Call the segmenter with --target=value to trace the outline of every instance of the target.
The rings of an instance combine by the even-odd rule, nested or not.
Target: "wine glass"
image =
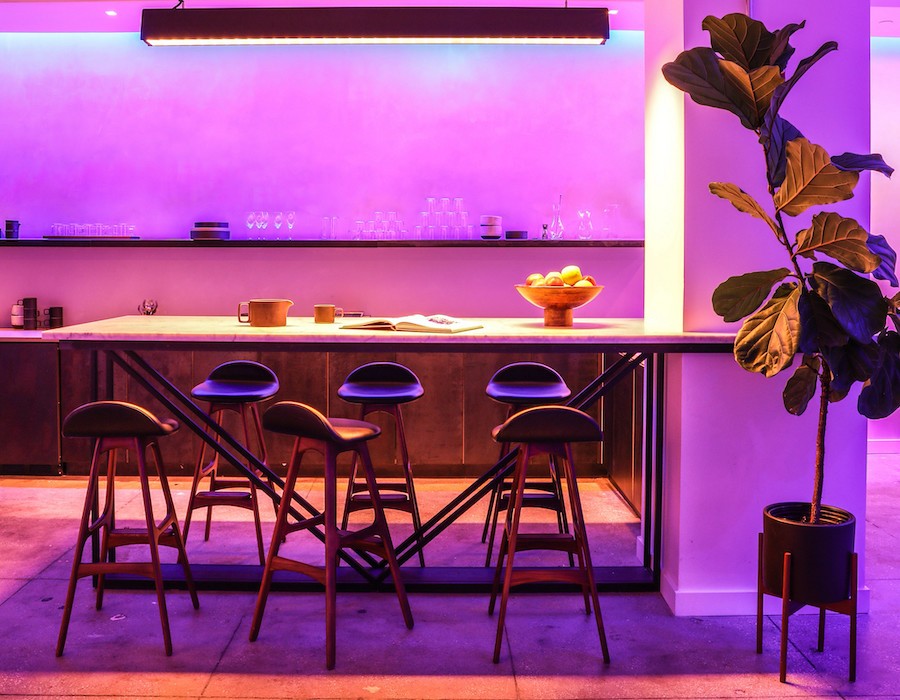
[[[284,216],[282,211],[275,212],[273,222],[276,230],[280,230],[283,223]]]

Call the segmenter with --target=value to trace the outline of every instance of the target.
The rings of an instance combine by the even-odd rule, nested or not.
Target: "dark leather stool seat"
[[[274,571],[288,570],[309,576],[324,586],[326,594],[326,667],[334,669],[336,652],[336,602],[338,553],[343,549],[371,552],[384,558],[390,571],[407,628],[413,628],[413,619],[388,528],[366,443],[380,434],[380,427],[367,422],[349,419],[328,418],[312,407],[299,403],[286,401],[277,403],[266,411],[262,421],[267,430],[296,437],[289,464],[270,547],[254,612],[249,640],[254,641],[258,635]],[[357,455],[367,484],[374,521],[360,530],[337,529],[337,455],[349,451]],[[292,501],[303,455],[310,450],[325,456],[324,478],[325,492],[324,511],[317,516],[299,519],[291,515]],[[323,567],[280,556],[279,549],[290,533],[321,527],[325,530],[325,560]]]
[[[239,415],[246,447],[250,450],[251,440],[250,422],[254,430],[258,457],[266,464],[267,454],[257,404],[275,395],[279,389],[279,382],[274,372],[263,364],[247,360],[225,362],[213,369],[205,380],[194,387],[191,392],[192,397],[209,403],[208,414],[221,425],[227,412]],[[220,475],[218,454],[203,441],[196,465],[185,519],[183,536],[187,541],[193,510],[207,508],[204,540],[209,540],[213,507],[230,506],[249,510],[253,513],[259,560],[262,565],[265,559],[256,484],[245,477],[224,477]],[[200,484],[209,479],[208,487],[203,491]],[[208,448],[212,454],[207,461]]]
[[[517,362],[505,366],[495,373],[486,386],[485,393],[494,400],[507,405],[507,418],[517,411],[530,406],[553,404],[566,400],[571,394],[569,387],[558,372],[545,364],[534,362]],[[562,493],[557,471],[552,461],[549,465],[549,477],[528,479],[523,504],[528,507],[538,507],[556,511],[559,532],[566,532],[568,527],[565,510],[562,506]],[[491,492],[482,535],[482,542],[488,541],[485,566],[490,566],[496,529],[499,519],[499,513],[508,507],[509,480],[502,483],[498,481]],[[500,459],[509,452],[509,443],[503,442],[500,447]]]
[[[526,583],[548,581],[575,583],[581,586],[587,614],[593,609],[599,635],[604,662],[610,663],[608,650],[571,449],[571,443],[601,441],[602,430],[590,416],[574,408],[559,406],[540,406],[526,409],[513,415],[491,432],[497,442],[518,444],[518,454],[514,472],[509,506],[502,535],[488,614],[493,614],[497,593],[503,582],[493,660],[499,662],[506,611],[511,586]],[[559,466],[571,517],[572,533],[519,532],[529,462],[538,455],[551,455]],[[552,550],[574,555],[578,562],[578,568],[514,568],[515,553],[523,550]]]
[[[96,609],[102,608],[105,574],[119,572],[148,577],[154,579],[166,654],[171,656],[172,646],[159,555],[159,546],[176,547],[194,609],[199,605],[157,440],[178,430],[179,424],[173,420],[161,420],[140,406],[118,401],[100,401],[83,405],[71,412],[64,421],[62,431],[63,437],[95,439],[87,491],[73,558],[73,563],[56,650],[57,657],[63,654],[78,579],[88,576],[97,576]],[[118,450],[129,450],[136,459],[141,488],[145,520],[145,528],[121,528],[116,526],[115,499],[115,481]],[[146,456],[148,450],[152,455],[166,508],[165,516],[159,521],[154,517]],[[115,561],[113,553],[116,548],[127,545],[149,545],[151,562]],[[85,543],[99,531],[100,549],[98,561],[82,562]],[[99,515],[93,517],[100,492],[100,478],[105,461],[105,502]]]
[[[393,417],[399,462],[403,471],[403,480],[378,479],[378,487],[384,508],[410,513],[414,528],[418,531],[421,527],[421,522],[402,414],[401,405],[416,400],[424,394],[424,390],[418,378],[409,368],[394,362],[372,362],[354,369],[347,377],[337,392],[338,396],[349,403],[361,404],[359,419],[364,420],[373,413],[384,413]],[[346,529],[350,513],[371,508],[370,496],[365,481],[358,478],[358,461],[354,460],[346,494],[342,526]],[[420,566],[425,566],[423,549],[419,549]]]

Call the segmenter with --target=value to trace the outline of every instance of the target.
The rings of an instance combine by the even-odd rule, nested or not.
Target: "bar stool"
[[[239,414],[243,429],[244,443],[250,450],[251,441],[249,421],[253,424],[257,446],[257,454],[262,462],[267,463],[267,453],[257,403],[274,396],[280,388],[275,372],[258,362],[239,360],[224,363],[213,369],[206,379],[191,390],[193,398],[209,402],[208,413],[213,420],[222,425],[225,411]],[[213,507],[228,506],[250,510],[253,514],[260,565],[265,563],[265,559],[256,484],[246,477],[221,477],[218,472],[219,455],[203,441],[196,465],[184,523],[183,538],[187,541],[193,510],[207,508],[204,541],[209,541]],[[209,478],[208,490],[200,490],[201,483]],[[207,448],[213,454],[206,462]]]
[[[560,406],[539,406],[521,411],[493,430],[492,435],[497,442],[518,443],[519,451],[513,476],[513,488],[502,536],[488,613],[493,614],[498,590],[502,579],[502,590],[493,661],[499,662],[506,611],[511,586],[530,582],[553,581],[576,583],[582,587],[586,614],[593,608],[605,664],[610,661],[572,455],[571,443],[601,441],[601,429],[591,417],[575,408]],[[554,456],[561,467],[572,523],[572,533],[519,533],[529,463],[532,458],[544,454]],[[514,569],[514,553],[525,550],[553,550],[574,554],[578,560],[578,568]]]
[[[376,484],[374,472],[366,443],[380,434],[380,428],[374,424],[350,419],[328,418],[314,408],[300,403],[283,401],[269,408],[264,415],[263,424],[267,430],[296,437],[278,510],[275,527],[254,612],[249,641],[257,639],[274,571],[288,570],[309,576],[325,586],[326,650],[326,668],[334,669],[336,650],[336,621],[337,562],[340,549],[360,550],[374,553],[386,559],[392,577],[406,626],[411,629],[414,623]],[[350,451],[358,455],[368,486],[374,518],[372,525],[351,532],[337,527],[337,483],[336,466],[338,454]],[[319,516],[288,522],[289,513],[302,458],[307,451],[316,451],[325,457],[324,487],[325,491],[324,511]],[[279,549],[289,533],[323,525],[325,532],[325,563],[322,567],[278,556]]]
[[[421,523],[405,432],[401,405],[416,400],[424,394],[424,390],[417,376],[405,366],[392,362],[373,362],[360,366],[352,371],[338,390],[338,396],[347,402],[360,404],[359,420],[365,420],[368,415],[375,413],[384,413],[393,417],[398,454],[403,471],[403,480],[377,480],[383,508],[410,513],[414,529],[420,531]],[[354,458],[348,485],[341,528],[347,529],[349,515],[353,512],[371,508],[371,499],[366,482],[358,479],[358,460]],[[420,565],[425,566],[423,549],[420,545],[419,554]]]
[[[507,405],[507,419],[518,411],[531,406],[560,403],[571,395],[571,391],[559,373],[545,364],[534,362],[517,362],[505,366],[496,372],[489,381],[485,393],[494,400]],[[524,506],[545,508],[556,512],[559,532],[568,532],[565,509],[562,505],[562,492],[557,468],[551,456],[549,464],[549,478],[534,478],[527,480]],[[498,481],[491,492],[481,541],[485,542],[490,532],[485,561],[485,566],[490,566],[494,540],[500,512],[508,507],[510,480]],[[499,459],[509,453],[509,444],[501,441]],[[574,563],[570,556],[570,566]]]
[[[175,420],[161,420],[145,409],[133,404],[116,401],[100,401],[82,405],[71,412],[64,420],[62,434],[66,437],[96,438],[90,470],[86,496],[73,557],[73,563],[56,650],[57,657],[63,654],[78,579],[96,575],[96,610],[102,609],[105,574],[121,572],[147,577],[154,580],[164,639],[166,656],[173,653],[159,555],[159,546],[176,547],[194,609],[200,608],[161,457],[157,439],[175,432],[180,427]],[[136,457],[141,487],[145,524],[144,528],[118,528],[115,519],[115,482],[117,453],[119,449],[131,451]],[[147,450],[152,453],[166,509],[164,517],[158,523],[153,513],[146,457]],[[113,553],[116,548],[127,545],[149,545],[151,562],[115,561]],[[99,561],[82,562],[84,545],[98,530],[101,534]],[[104,505],[101,513],[92,520],[92,513],[99,498],[101,472],[104,452],[106,456],[106,484]]]

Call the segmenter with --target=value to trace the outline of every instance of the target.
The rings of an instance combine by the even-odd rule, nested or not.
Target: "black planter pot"
[[[769,505],[764,510],[763,545],[763,582],[766,593],[780,596],[782,590],[784,553],[791,552],[790,600],[808,605],[822,605],[848,599],[850,595],[852,560],[855,536],[855,517],[846,510],[830,506],[822,506],[820,523],[814,524],[804,522],[810,512],[810,504],[801,502],[785,502]]]

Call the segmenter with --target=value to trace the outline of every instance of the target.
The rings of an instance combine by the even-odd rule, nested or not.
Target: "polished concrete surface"
[[[255,597],[252,592],[200,592],[201,610],[192,610],[187,593],[173,589],[167,596],[175,655],[165,657],[154,594],[148,590],[108,590],[102,611],[95,611],[89,581],[80,582],[64,657],[54,655],[85,479],[0,477],[0,697],[53,698],[628,698],[900,697],[900,499],[900,457],[870,455],[867,530],[867,582],[872,591],[870,612],[860,617],[858,681],[847,683],[848,619],[829,614],[825,653],[816,652],[815,615],[792,617],[787,684],[778,683],[779,617],[765,618],[765,654],[756,655],[754,616],[675,618],[656,593],[600,595],[613,663],[603,666],[596,630],[577,593],[513,594],[500,664],[490,662],[497,618],[488,616],[486,595],[411,593],[415,629],[405,628],[393,593],[339,593],[336,670],[324,670],[324,599],[321,593],[275,592],[270,597],[258,641],[247,641]],[[605,503],[603,515],[590,516],[596,564],[633,558],[634,520],[601,482],[589,483],[594,503]],[[194,563],[253,560],[254,547],[247,517],[219,511],[210,542],[203,542],[201,520],[193,524],[187,550]],[[427,550],[430,565],[467,565],[481,562],[480,513],[474,511]],[[446,498],[447,482],[425,481],[419,489],[425,517]],[[118,497],[128,517],[137,503],[133,480]],[[173,480],[181,520],[189,484]],[[402,538],[405,513],[391,515],[392,526]],[[263,512],[266,539],[274,517],[268,508]],[[312,498],[317,484],[307,484]]]

